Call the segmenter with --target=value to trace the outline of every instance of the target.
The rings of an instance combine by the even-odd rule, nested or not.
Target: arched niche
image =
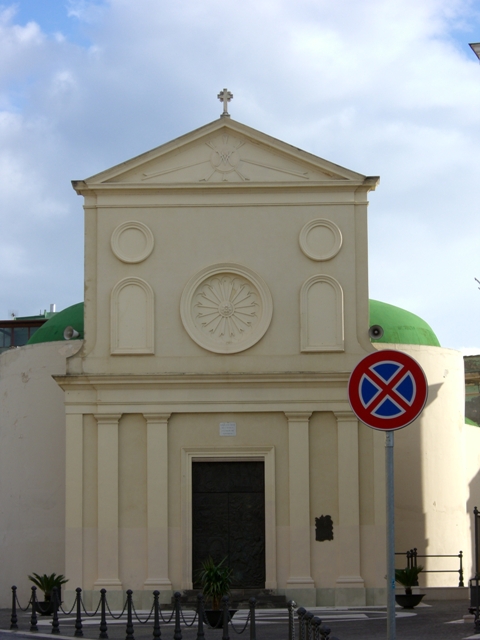
[[[344,351],[344,316],[343,291],[337,280],[327,275],[315,275],[307,280],[303,285],[301,291],[301,352]]]
[[[150,285],[140,278],[130,277],[121,280],[114,287],[111,294],[111,354],[154,354],[154,293]]]

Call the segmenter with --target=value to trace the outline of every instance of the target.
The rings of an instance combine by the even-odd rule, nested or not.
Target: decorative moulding
[[[326,219],[316,219],[307,223],[300,232],[299,241],[301,249],[306,256],[315,261],[325,261],[330,259],[337,255],[341,248],[342,244],[342,235],[340,230],[336,224]]]
[[[111,299],[111,354],[121,355],[154,354],[154,292],[148,282],[136,277],[129,277],[121,280],[112,288]]]
[[[190,337],[201,347],[215,353],[235,353],[248,349],[261,339],[269,327],[273,311],[272,297],[266,284],[260,276],[244,266],[228,263],[221,263],[204,268],[187,282],[182,295],[180,311],[183,324]]]
[[[118,259],[127,263],[138,263],[144,261],[152,253],[154,246],[154,237],[152,232],[149,227],[142,223],[137,221],[128,221],[119,225],[114,231],[111,238],[111,247],[113,252]]]
[[[314,275],[303,284],[300,295],[301,327],[301,352],[338,351],[344,351],[344,315],[343,290],[336,279],[327,275]]]

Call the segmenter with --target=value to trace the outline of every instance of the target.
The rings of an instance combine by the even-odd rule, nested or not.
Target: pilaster
[[[65,524],[66,528],[65,535],[65,573],[68,577],[72,585],[83,587],[83,414],[66,414],[66,463]]]
[[[147,565],[147,578],[144,584],[144,589],[171,590],[172,586],[169,577],[168,506],[168,420],[171,414],[144,414],[147,424]]]
[[[358,595],[360,605],[364,597],[364,581],[361,575],[360,550],[360,511],[359,488],[359,453],[358,420],[352,411],[336,412],[338,440],[338,486],[339,518],[337,538],[338,550],[337,562],[338,574],[336,586],[341,598],[341,590],[355,588],[363,590]],[[342,604],[341,600],[336,604]]]
[[[289,577],[286,584],[287,588],[304,589],[311,589],[315,586],[311,575],[310,508],[309,485],[310,480],[309,465],[309,419],[312,412],[285,412],[288,422],[289,470],[289,500],[290,562]]]
[[[119,421],[122,414],[95,414],[98,426],[98,545],[97,568],[97,579],[94,586],[96,589],[105,588],[111,590],[121,590],[122,586],[119,577],[119,487],[118,464],[119,442]]]

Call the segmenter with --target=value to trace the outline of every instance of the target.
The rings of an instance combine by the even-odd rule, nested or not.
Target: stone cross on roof
[[[217,96],[220,101],[223,102],[223,112],[220,117],[230,117],[230,114],[228,112],[228,102],[233,98],[233,94],[225,88],[224,88]]]

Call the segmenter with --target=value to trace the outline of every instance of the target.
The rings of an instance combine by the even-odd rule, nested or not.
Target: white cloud
[[[480,20],[477,4],[468,0],[339,1],[321,0],[246,0],[240,4],[216,0],[174,2],[170,0],[110,0],[103,2],[69,2],[67,14],[81,26],[89,44],[83,47],[70,41],[68,34],[47,36],[38,19],[17,24],[14,10],[6,6],[0,12],[0,211],[2,228],[10,227],[12,246],[23,249],[19,259],[9,258],[9,281],[0,285],[0,300],[26,314],[55,300],[59,308],[82,299],[82,202],[71,189],[70,180],[84,178],[215,119],[222,112],[215,95],[226,85],[236,96],[229,108],[235,119],[366,175],[381,175],[381,184],[370,198],[370,262],[372,295],[425,316],[446,346],[480,344],[477,328],[480,298],[471,278],[480,274],[477,243],[479,235],[478,158],[480,146],[480,67],[465,41],[480,41]]]

